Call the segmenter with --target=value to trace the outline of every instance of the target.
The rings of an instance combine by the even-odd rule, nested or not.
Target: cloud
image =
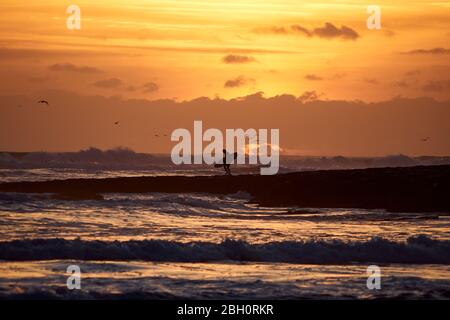
[[[77,66],[70,63],[65,63],[63,64],[54,64],[49,66],[48,69],[52,71],[61,72],[69,72],[88,73],[98,73],[102,72],[100,69],[92,67],[86,66]]]
[[[224,87],[227,88],[235,88],[243,86],[249,83],[255,82],[254,81],[254,79],[247,78],[241,75],[234,79],[228,80],[225,82]]]
[[[297,25],[292,25],[291,28],[292,31],[299,33],[301,33],[309,37],[313,36],[313,32],[301,26]]]
[[[206,128],[217,128],[223,130],[227,128],[279,128],[281,147],[285,149],[296,149],[311,150],[320,155],[380,155],[400,153],[419,154],[425,152],[440,155],[448,155],[450,130],[450,100],[438,101],[428,98],[396,98],[387,101],[371,102],[317,99],[318,93],[308,93],[301,96],[285,95],[266,97],[259,93],[231,99],[203,98],[178,101],[172,99],[129,99],[122,97],[86,96],[54,90],[41,95],[50,98],[53,106],[64,106],[64,112],[56,112],[50,117],[39,108],[24,108],[20,110],[17,105],[35,105],[36,97],[27,95],[19,96],[14,95],[0,96],[0,104],[5,110],[5,114],[22,113],[11,121],[11,117],[0,117],[0,127],[9,135],[0,135],[0,144],[5,149],[14,149],[19,145],[25,150],[77,150],[82,145],[92,145],[99,148],[107,148],[118,143],[118,127],[113,125],[115,121],[132,126],[134,130],[127,130],[125,135],[120,136],[120,144],[141,152],[170,153],[174,143],[169,140],[170,132],[178,128],[192,129],[193,123],[201,115]],[[423,132],[433,132],[433,144],[424,149],[417,127]],[[49,135],[61,129],[60,125],[67,117],[74,121],[65,122],[64,139],[48,139]],[[169,133],[168,139],[158,139],[156,143],[148,143],[154,132]],[[154,119],[150,129],[148,122],[139,119]],[[380,143],[380,141],[396,141],[396,143]],[[40,130],[36,130],[36,123],[40,124]],[[99,126],[103,129],[99,135]]]
[[[434,48],[432,49],[419,49],[403,52],[401,53],[404,54],[408,54],[412,55],[419,54],[441,55],[442,54],[450,54],[450,49],[442,48]]]
[[[120,79],[116,78],[108,78],[110,79],[106,79],[95,82],[93,85],[100,88],[116,88],[122,85],[122,81]]]
[[[77,50],[69,49],[65,50],[55,49],[47,49],[43,50],[39,49],[24,49],[10,48],[0,47],[0,59],[5,60],[19,60],[42,59],[47,59],[51,57],[60,59],[70,57],[76,57],[98,55],[106,54],[105,53],[89,50]],[[109,52],[108,54],[110,55],[113,53]]]
[[[303,103],[314,101],[318,100],[323,94],[324,93],[319,94],[315,91],[314,90],[312,91],[306,91],[301,95],[297,99]]]
[[[341,26],[341,28],[340,29],[330,23],[325,23],[325,26],[320,28],[315,28],[312,33],[312,34],[322,38],[341,38],[347,40],[355,40],[360,36],[357,32],[350,28],[346,26]]]
[[[117,56],[134,58],[143,54],[135,52],[144,50],[147,52],[155,51],[156,52],[170,52],[193,53],[209,53],[226,54],[230,52],[238,54],[290,54],[294,53],[293,51],[281,49],[248,48],[238,47],[217,47],[213,46],[193,47],[167,46],[130,45],[125,45],[105,44],[103,41],[89,46],[90,49],[82,50],[74,50],[70,47],[59,49],[23,49],[0,47],[0,60],[18,60],[43,59],[55,58],[56,59],[66,59],[69,57],[79,58],[99,57],[106,57]],[[120,50],[120,52],[116,50],[118,47],[129,50],[128,52]],[[52,44],[61,44],[56,42],[49,42]]]
[[[283,27],[274,27],[276,26],[272,27],[271,26],[270,30],[272,33],[279,34],[286,34],[287,32],[287,30]]]
[[[323,78],[319,76],[312,74],[307,74],[305,77],[305,79],[313,81],[319,81],[323,80]]]
[[[254,28],[253,31],[254,33],[263,34],[281,34],[279,35],[287,34],[289,33],[287,29],[285,27],[281,27],[273,26],[271,27],[262,27]]]
[[[240,64],[253,62],[257,61],[253,57],[244,55],[237,55],[229,54],[222,58],[223,63],[230,64]]]
[[[429,81],[426,85],[425,84],[422,88],[423,91],[438,92],[442,92],[450,90],[450,80],[431,80],[433,81]]]
[[[156,83],[152,82],[148,82],[143,85],[143,91],[147,93],[151,93],[155,92],[159,90],[159,86]]]
[[[337,80],[345,78],[348,75],[345,73],[337,73],[335,74],[329,79],[333,80]]]
[[[366,78],[364,79],[363,79],[366,83],[374,85],[378,85],[379,83],[379,81],[377,79],[373,78]]]
[[[326,39],[331,39],[340,38],[344,40],[357,40],[360,36],[356,31],[344,25],[339,28],[330,22],[326,22],[323,27],[318,27],[313,29],[309,29],[300,25],[296,24],[290,26],[290,28],[281,27],[277,27],[261,28],[255,30],[256,32],[261,33],[284,34],[299,34],[310,38],[315,37]]]

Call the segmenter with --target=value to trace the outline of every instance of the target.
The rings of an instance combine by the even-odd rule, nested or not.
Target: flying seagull
[[[40,100],[36,103],[42,103],[48,105],[49,105],[48,101],[46,100]]]

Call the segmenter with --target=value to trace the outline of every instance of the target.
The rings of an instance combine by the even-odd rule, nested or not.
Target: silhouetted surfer
[[[227,153],[226,149],[223,149],[223,165],[225,172],[227,175],[231,175],[230,165],[231,164],[227,163]]]
[[[227,149],[223,149],[223,166],[227,175],[232,175],[231,172],[230,168],[231,162],[232,161],[231,156],[226,150]],[[237,157],[237,152],[235,152],[233,156],[235,160]]]
[[[228,153],[225,148],[224,150],[223,148],[223,157],[222,164],[215,164],[214,167],[218,168],[223,166],[224,169],[226,174],[228,175],[232,175],[231,173],[230,166],[232,162],[232,158],[237,159],[237,152],[236,152],[233,154]]]

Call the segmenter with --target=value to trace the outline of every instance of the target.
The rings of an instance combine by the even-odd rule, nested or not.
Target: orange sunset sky
[[[280,127],[282,149],[296,154],[347,155],[382,155],[395,153],[448,155],[450,127],[450,1],[348,1],[250,0],[238,1],[204,0],[189,1],[151,0],[66,1],[54,0],[34,1],[2,0],[0,26],[0,150],[19,151],[69,151],[92,146],[104,148],[123,146],[146,152],[169,152],[171,141],[151,140],[155,132],[168,133],[178,127],[192,127],[192,119],[205,120],[208,127]],[[368,4],[380,5],[382,11],[381,30],[367,30]],[[81,8],[81,30],[66,29],[67,8],[72,3]],[[40,99],[49,99],[51,106],[47,109],[34,103]],[[433,137],[426,146],[421,141],[423,136]],[[120,129],[110,125],[115,121],[121,121]],[[316,103],[316,111],[306,110]]]

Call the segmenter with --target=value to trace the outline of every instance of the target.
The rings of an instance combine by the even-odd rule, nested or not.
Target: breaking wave
[[[192,242],[186,243],[162,240],[118,241],[96,241],[53,239],[18,240],[6,242],[0,242],[0,259],[14,261],[70,259],[83,260],[133,260],[179,262],[248,261],[255,262],[278,262],[304,264],[337,264],[360,263],[395,263],[418,264],[450,264],[450,240],[436,240],[423,235],[410,237],[404,242],[395,242],[377,237],[367,241],[361,241],[347,242],[339,240],[329,240],[287,241],[251,244],[247,242],[227,239],[220,243],[200,242]]]
[[[44,152],[33,152],[22,154],[10,154],[6,153],[0,154],[0,167],[14,169],[47,168],[69,168],[92,169],[108,169],[112,170],[123,169],[147,169],[151,170],[170,164],[165,158],[148,154],[138,153],[126,148],[119,148],[107,150],[102,150],[95,148],[88,149],[75,152],[62,152],[58,153]]]
[[[172,163],[169,155],[155,155],[136,152],[127,148],[118,148],[106,150],[91,147],[77,152],[61,152],[57,153],[45,152],[14,153],[0,152],[0,169],[12,169],[63,168],[99,170],[155,170],[180,168]],[[450,164],[450,157],[411,157],[401,155],[389,155],[382,157],[348,157],[338,156],[332,157],[310,156],[281,156],[280,163],[280,172],[286,172],[302,170],[337,169],[358,169],[376,167],[398,167],[424,165],[435,165]],[[196,165],[192,168],[197,172],[200,166]],[[191,167],[186,164],[185,169]]]

